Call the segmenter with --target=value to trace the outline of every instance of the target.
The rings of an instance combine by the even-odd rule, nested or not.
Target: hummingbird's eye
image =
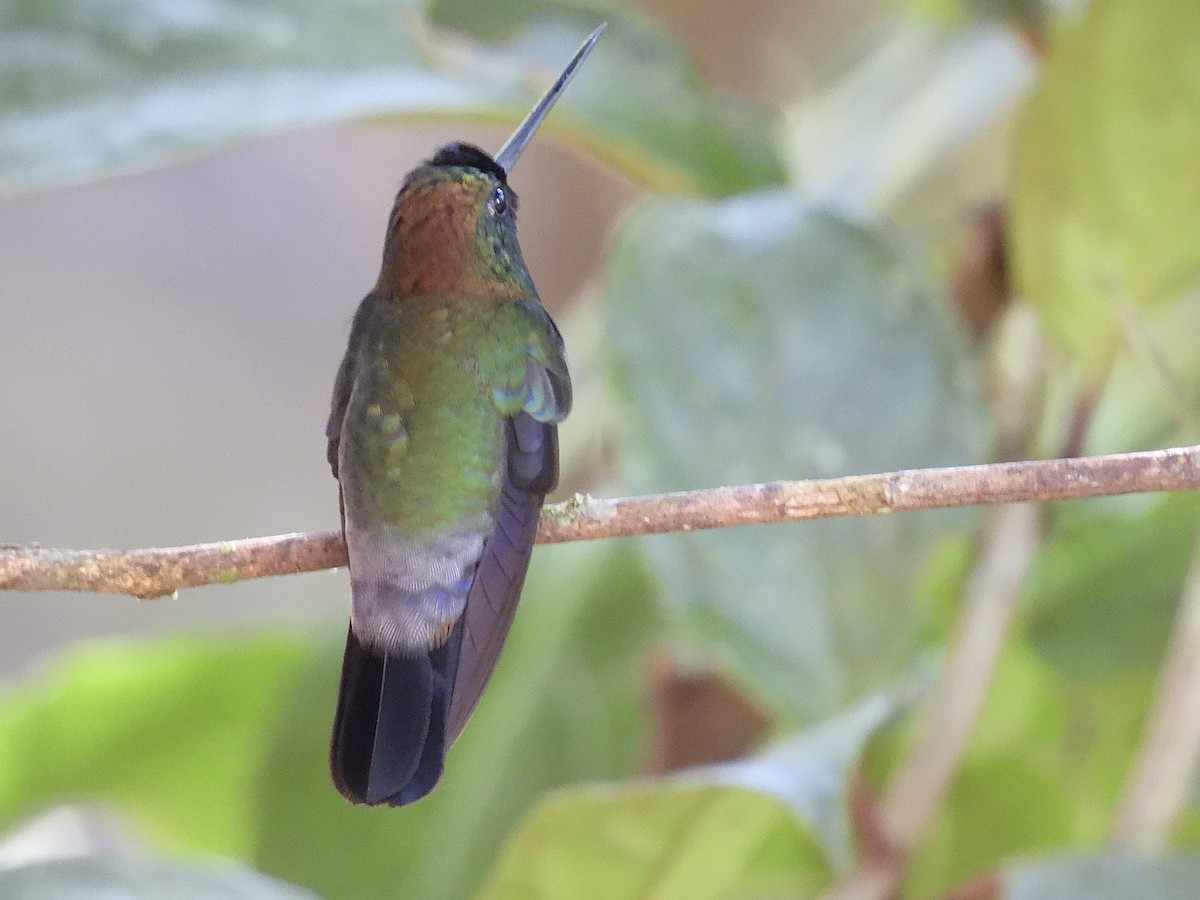
[[[494,188],[494,189],[488,201],[488,209],[492,216],[497,216],[501,215],[508,209],[508,202],[507,193],[502,185]]]

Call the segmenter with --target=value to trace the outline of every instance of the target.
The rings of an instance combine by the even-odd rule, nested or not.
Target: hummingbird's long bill
[[[551,87],[546,92],[494,157],[495,162],[507,173],[511,173],[513,166],[524,149],[593,48],[608,24],[602,22],[583,43]]]

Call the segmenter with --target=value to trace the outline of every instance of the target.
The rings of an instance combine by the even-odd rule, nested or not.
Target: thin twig
[[[1158,690],[1141,746],[1138,751],[1114,820],[1112,839],[1116,844],[1149,853],[1161,853],[1167,846],[1173,826],[1193,795],[1192,788],[1200,762],[1200,717],[1195,713],[1200,706],[1200,547],[1198,543],[1184,589]]]
[[[976,505],[1074,499],[1134,493],[1200,489],[1200,446],[1105,456],[917,470],[816,481],[779,482],[610,500],[580,496],[544,509],[538,535],[539,543],[548,543],[899,512]],[[170,594],[181,588],[345,566],[345,551],[338,532],[321,532],[231,541],[178,548],[119,551],[53,550],[34,545],[0,545],[0,590],[96,591],[152,598]]]
[[[964,594],[964,611],[950,646],[949,657],[929,707],[929,717],[911,759],[914,764],[901,767],[884,803],[883,816],[893,841],[909,853],[931,823],[974,731],[992,681],[1040,534],[1040,507],[1025,504],[997,508],[986,532],[984,549]]]
[[[995,509],[986,530],[984,548],[964,593],[964,612],[957,625],[937,686],[925,709],[915,745],[900,766],[879,808],[879,824],[887,842],[886,852],[864,862],[831,897],[840,900],[883,900],[896,896],[909,860],[938,814],[975,730],[993,681],[1025,577],[1038,544],[1040,507],[1024,503]]]

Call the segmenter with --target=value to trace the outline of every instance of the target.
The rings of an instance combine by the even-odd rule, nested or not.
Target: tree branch
[[[761,524],[967,506],[1074,499],[1134,493],[1200,489],[1200,446],[1104,456],[919,470],[814,481],[778,482],[609,500],[578,496],[543,510],[537,542],[550,543]],[[345,548],[337,531],[227,541],[186,547],[124,551],[85,551],[46,549],[36,545],[0,545],[0,590],[88,591],[127,594],[146,599],[168,595],[181,588],[332,568],[346,565]]]

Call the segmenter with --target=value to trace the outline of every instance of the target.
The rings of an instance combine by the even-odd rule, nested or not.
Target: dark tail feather
[[[486,540],[467,596],[466,609],[443,646],[412,658],[379,655],[363,646],[351,630],[348,636],[331,747],[331,771],[335,785],[351,802],[400,806],[419,800],[432,790],[442,775],[445,753],[466,724],[494,668],[514,616],[536,534],[543,498],[558,480],[557,429],[521,413],[506,425],[506,464],[494,527]]]
[[[363,646],[351,630],[348,634],[330,756],[332,778],[339,791],[355,804],[402,806],[424,797],[435,786],[442,773],[445,750],[446,712],[448,687],[453,684],[460,630],[455,628],[446,644],[428,654],[409,658],[379,655]]]

